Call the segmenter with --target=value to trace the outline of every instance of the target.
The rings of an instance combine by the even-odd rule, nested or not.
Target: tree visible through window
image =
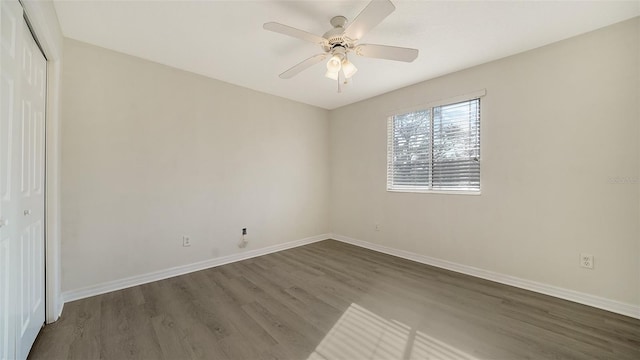
[[[480,190],[480,98],[392,116],[389,120],[388,135],[388,161],[387,186],[388,190],[425,191],[434,190],[448,190],[476,191]]]

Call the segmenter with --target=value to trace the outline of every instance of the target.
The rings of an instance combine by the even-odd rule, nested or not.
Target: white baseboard
[[[571,301],[620,314],[640,319],[640,306],[634,305],[600,297],[593,295],[550,285],[469,266],[456,263],[406,251],[396,249],[373,243],[336,234],[332,234],[330,238],[343,242],[375,251],[433,266],[476,277],[536,292]]]
[[[332,238],[329,233],[315,236],[276,245],[221,257],[153,272],[98,284],[78,289],[63,292],[62,297],[65,303],[85,298],[152,282],[185,274],[251,258],[300,246]]]

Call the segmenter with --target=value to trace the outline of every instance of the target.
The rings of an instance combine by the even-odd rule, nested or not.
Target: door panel
[[[1,0],[0,5],[0,53],[0,278],[0,359],[25,359],[45,319],[44,262],[44,169],[46,61],[24,21],[22,8],[17,0]]]
[[[44,294],[44,238],[43,234],[44,214],[44,193],[42,189],[44,181],[44,127],[45,99],[44,85],[46,69],[46,61],[24,21],[22,35],[23,39],[21,92],[20,97],[22,104],[19,144],[20,154],[19,178],[20,194],[18,201],[18,230],[21,234],[18,257],[21,263],[21,278],[18,285],[19,322],[17,344],[18,358],[25,359],[45,319]]]
[[[18,267],[19,263],[17,253],[18,236],[17,223],[17,196],[18,184],[15,180],[16,175],[17,153],[18,120],[20,115],[20,105],[19,101],[22,69],[22,64],[20,44],[22,37],[22,9],[18,1],[0,1],[0,359],[15,359],[17,355],[16,351],[17,331],[17,304],[16,300]]]
[[[15,341],[13,321],[9,318],[14,315],[11,308],[9,284],[10,286],[9,246],[11,239],[0,232],[0,256],[0,311],[2,315],[0,318],[0,359],[12,359],[14,356],[14,348],[13,344]]]
[[[34,115],[32,124],[33,130],[33,145],[32,149],[33,157],[33,166],[32,190],[35,195],[43,196],[44,174],[45,165],[44,162],[44,142],[45,138],[44,115],[44,111],[37,111]]]
[[[31,102],[21,98],[22,105],[21,124],[20,146],[21,150],[20,163],[20,175],[21,193],[23,197],[29,197],[30,193],[29,180],[29,166],[30,140],[29,136],[30,132]],[[24,81],[22,85],[25,85]]]
[[[24,229],[19,239],[19,248],[18,259],[20,259],[20,268],[18,282],[19,291],[18,292],[19,297],[18,306],[18,310],[19,320],[18,324],[19,332],[19,338],[23,337],[28,329],[30,318],[30,311],[28,310],[31,298],[29,282],[30,276],[29,271],[30,265],[28,260],[29,254],[31,251],[31,242],[30,229]]]

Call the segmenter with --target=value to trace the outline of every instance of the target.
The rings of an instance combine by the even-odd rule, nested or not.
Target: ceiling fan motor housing
[[[353,42],[348,38],[344,36],[345,26],[348,21],[346,17],[342,16],[334,16],[330,21],[333,28],[325,33],[323,36],[327,41],[328,45],[323,46],[324,50],[332,53],[335,48],[341,47],[345,49],[349,49],[353,48]]]

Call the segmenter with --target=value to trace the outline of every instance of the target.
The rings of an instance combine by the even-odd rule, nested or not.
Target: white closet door
[[[1,50],[0,67],[0,261],[0,359],[25,359],[44,321],[45,316],[44,295],[44,128],[46,61],[36,44],[24,20],[22,6],[15,0],[2,0],[0,7]]]
[[[17,304],[15,295],[17,287],[17,269],[19,262],[17,258],[17,205],[15,178],[15,171],[16,128],[18,117],[17,109],[19,105],[21,66],[21,51],[23,14],[21,5],[16,1],[0,1],[0,152],[0,307],[0,359],[16,359],[17,321]]]
[[[15,169],[19,191],[17,202],[19,203],[17,220],[18,244],[17,255],[20,260],[17,295],[18,311],[17,318],[18,324],[17,350],[19,359],[26,359],[32,345],[45,320],[44,249],[44,148],[46,77],[46,60],[40,50],[23,20],[22,25],[22,69],[20,95],[21,104],[18,128],[19,137],[15,139],[18,144],[18,156],[13,157],[19,161]]]

